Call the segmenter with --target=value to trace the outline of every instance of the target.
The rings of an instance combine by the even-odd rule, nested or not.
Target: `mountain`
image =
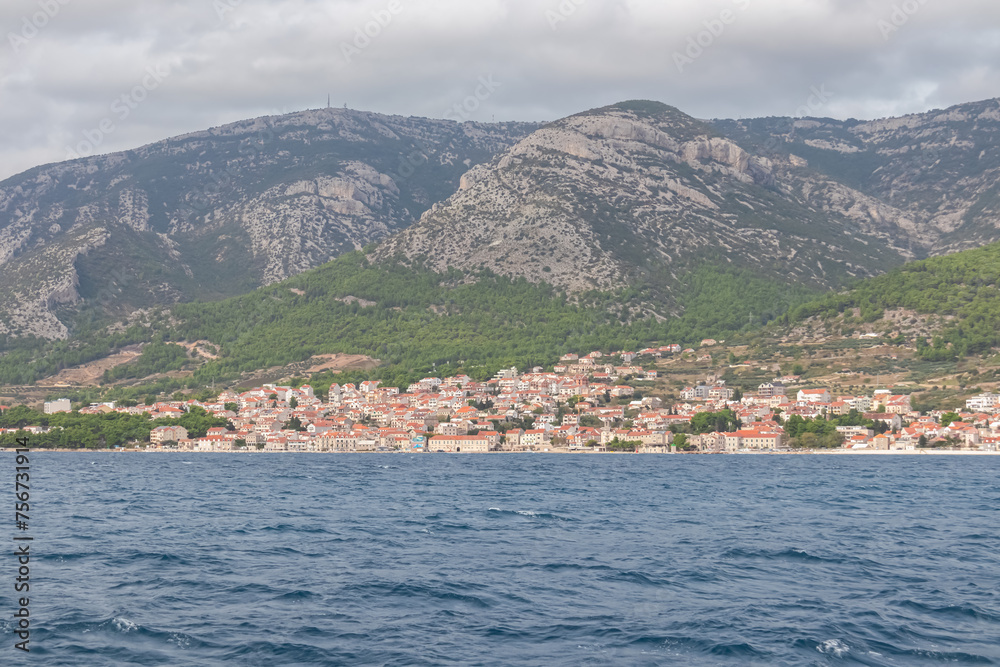
[[[59,370],[145,344],[137,367],[173,371],[191,360],[168,342],[208,341],[220,350],[220,359],[202,363],[191,382],[203,382],[336,352],[367,353],[409,373],[472,361],[485,367],[522,361],[540,362],[565,348],[628,346],[661,340],[695,342],[772,320],[823,291],[839,308],[844,288],[866,278],[872,290],[888,289],[903,263],[987,242],[1000,236],[996,205],[996,100],[918,116],[874,122],[776,119],[703,122],[661,103],[632,101],[581,113],[546,125],[457,123],[330,110],[259,119],[172,139],[134,151],[36,168],[0,185],[0,382],[28,384]],[[923,319],[908,336],[938,332],[931,357],[985,349],[981,331],[953,334]],[[842,330],[887,310],[873,291],[839,315]],[[993,322],[977,307],[944,315],[960,321]]]
[[[956,105],[948,109],[874,121],[776,118],[713,121],[713,126],[748,150],[793,156],[801,174],[809,171],[830,177],[903,213],[903,226],[921,254],[936,255],[981,246],[1000,239],[1000,99]]]
[[[705,265],[749,270],[753,275],[787,285],[804,284],[819,289],[839,286],[849,280],[879,274],[918,255],[905,213],[822,174],[799,169],[793,156],[754,154],[713,128],[671,107],[654,102],[629,102],[578,114],[543,127],[462,177],[460,191],[424,214],[418,223],[380,244],[375,256],[384,261],[402,256],[439,270],[451,267],[472,271],[485,267],[503,274],[548,282],[575,292],[641,285],[651,289],[647,305],[663,315],[677,312],[685,275]]]
[[[66,338],[80,310],[124,316],[152,305],[241,294],[301,272],[383,238],[413,223],[429,206],[454,192],[464,171],[510,146],[538,126],[519,123],[482,124],[390,116],[340,109],[323,109],[249,120],[169,139],[134,150],[37,167],[0,183],[0,334]]]

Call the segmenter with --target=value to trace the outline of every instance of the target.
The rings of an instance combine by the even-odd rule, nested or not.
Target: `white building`
[[[828,389],[804,389],[798,391],[797,397],[797,401],[801,403],[827,403],[831,402],[831,396]]]
[[[967,400],[966,404],[968,410],[976,412],[983,412],[990,411],[1000,406],[1000,395],[998,395],[987,392]]]
[[[43,410],[45,414],[51,414],[63,412],[70,412],[72,409],[70,399],[67,398],[64,398],[44,403]]]

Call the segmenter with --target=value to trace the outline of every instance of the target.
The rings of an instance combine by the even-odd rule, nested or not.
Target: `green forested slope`
[[[457,271],[437,273],[419,265],[370,264],[363,252],[356,252],[284,282],[221,302],[180,304],[111,338],[95,327],[72,342],[6,341],[10,347],[0,357],[0,383],[27,384],[69,366],[102,357],[125,345],[149,342],[139,360],[105,374],[107,380],[142,376],[178,368],[184,361],[171,341],[208,340],[220,349],[220,358],[198,368],[190,386],[234,380],[242,373],[302,361],[315,354],[352,353],[371,355],[384,363],[375,374],[387,381],[403,383],[415,374],[460,369],[480,377],[506,366],[548,365],[567,351],[632,349],[656,342],[692,343],[768,321],[815,293],[755,277],[750,271],[705,266],[682,278],[678,298],[684,314],[663,318],[637,307],[649,300],[645,287],[637,286],[615,292],[593,292],[572,298],[550,286],[483,273],[472,275]]]
[[[1000,242],[985,247],[908,264],[885,275],[861,282],[849,291],[830,295],[801,305],[791,310],[788,318],[790,322],[798,322],[810,317],[834,318],[851,309],[860,309],[860,319],[870,323],[881,319],[885,309],[909,309],[921,314],[941,316],[943,322],[940,331],[930,342],[918,337],[917,344],[920,356],[929,360],[945,360],[972,354],[982,354],[1000,345]]]
[[[635,312],[629,304],[641,301],[641,286],[615,293],[593,292],[574,300],[548,285],[500,277],[485,271],[471,278],[458,270],[439,274],[423,267],[369,263],[362,253],[353,253],[289,281],[220,303],[179,305],[172,312],[178,322],[169,331],[169,336],[187,340],[206,339],[220,347],[222,359],[204,366],[195,376],[201,379],[234,377],[237,373],[299,361],[320,353],[364,353],[384,361],[388,381],[443,367],[487,376],[503,366],[547,365],[567,351],[631,349],[658,341],[690,342],[748,326],[748,312],[753,311],[761,318],[775,304],[791,299],[790,306],[803,300],[808,291],[789,289],[739,271],[705,268],[686,277],[683,297],[685,315],[662,320]]]
[[[1000,345],[1000,243],[978,249],[910,264],[877,278],[860,282],[851,290],[808,300],[812,293],[765,280],[745,271],[706,266],[684,276],[678,300],[683,314],[662,319],[636,307],[649,297],[642,286],[570,297],[550,286],[483,273],[473,276],[457,271],[437,273],[419,265],[373,264],[359,251],[284,282],[222,302],[181,304],[110,338],[95,327],[73,342],[5,341],[9,347],[0,355],[0,382],[24,384],[135,343],[147,343],[139,360],[108,373],[107,380],[137,377],[178,368],[185,360],[171,341],[207,340],[219,348],[220,359],[203,364],[186,383],[192,387],[238,379],[241,373],[302,361],[320,353],[364,353],[384,362],[371,375],[399,385],[422,373],[464,371],[481,378],[504,366],[550,365],[559,355],[571,351],[635,349],[653,343],[692,344],[705,337],[723,337],[777,319],[793,325],[811,317],[879,321],[887,309],[904,308],[940,319],[939,332],[932,340],[916,339],[921,358],[940,361],[986,352]]]

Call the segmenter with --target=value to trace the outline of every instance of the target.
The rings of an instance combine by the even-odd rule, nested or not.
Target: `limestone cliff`
[[[0,183],[0,332],[62,338],[67,332],[65,319],[75,308],[96,305],[115,315],[158,303],[235,295],[291,276],[385,237],[413,223],[430,205],[456,191],[461,174],[516,142],[537,126],[517,123],[482,124],[390,116],[339,109],[324,109],[250,120],[166,140],[134,150],[38,167]],[[95,246],[94,234],[106,240]]]
[[[424,214],[419,223],[383,242],[375,256],[383,260],[399,256],[424,259],[439,270],[450,266],[470,270],[485,267],[504,274],[552,283],[576,292],[622,288],[639,282],[658,288],[668,301],[680,275],[704,262],[749,268],[759,275],[829,287],[891,267],[915,255],[903,227],[907,216],[883,202],[820,175],[807,180],[797,176],[788,160],[756,155],[706,125],[666,105],[638,102],[621,104],[573,116],[539,129],[488,163],[474,168],[462,177],[460,191]]]

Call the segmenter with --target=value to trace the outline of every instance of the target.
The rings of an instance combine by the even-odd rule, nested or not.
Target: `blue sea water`
[[[1000,458],[932,456],[343,455],[36,453],[32,455],[31,655],[13,650],[14,562],[9,555],[0,564],[0,665],[861,665],[1000,664]],[[0,489],[5,504],[13,501],[13,454],[2,454]],[[3,553],[12,553],[12,520]]]

